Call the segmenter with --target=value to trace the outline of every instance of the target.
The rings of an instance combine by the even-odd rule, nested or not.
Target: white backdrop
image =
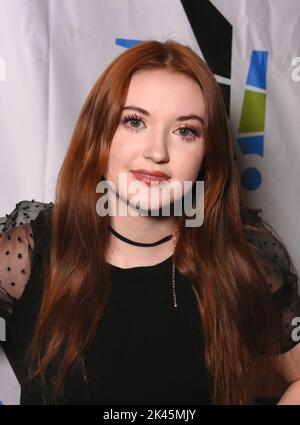
[[[0,0],[0,172],[1,182],[0,217],[11,212],[17,202],[25,199],[46,202],[53,201],[55,181],[66,151],[75,123],[84,100],[95,81],[107,65],[126,48],[128,42],[153,38],[162,41],[169,37],[189,45],[202,57],[202,51],[181,1],[177,0]],[[242,172],[249,167],[261,178],[260,184],[245,190],[250,206],[263,209],[263,214],[274,227],[286,244],[298,270],[300,270],[299,227],[298,212],[300,197],[299,177],[300,143],[300,70],[292,60],[300,55],[300,9],[298,0],[214,0],[210,1],[232,26],[231,76],[217,75],[217,80],[230,86],[230,120]],[[0,356],[0,399],[5,404],[18,403],[20,391],[13,378],[2,352]],[[247,78],[253,51],[263,52],[256,65],[263,67],[263,58],[267,60],[265,68],[266,86],[260,88]],[[253,151],[252,138],[248,143],[248,150],[242,150],[237,138],[257,135],[264,138],[258,152]],[[200,23],[201,8],[208,1],[189,1],[197,5]],[[212,29],[222,45],[222,35],[212,22]],[[255,116],[260,117],[260,124],[251,122]],[[256,103],[257,93],[262,94]]]

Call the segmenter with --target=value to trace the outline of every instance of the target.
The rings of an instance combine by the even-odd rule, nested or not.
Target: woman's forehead
[[[200,86],[190,78],[182,74],[171,72],[164,70],[145,70],[135,73],[132,77],[128,90],[124,107],[133,106],[139,107],[153,115],[157,111],[161,112],[163,109],[168,115],[172,116],[196,114],[202,116],[204,115],[204,98]]]

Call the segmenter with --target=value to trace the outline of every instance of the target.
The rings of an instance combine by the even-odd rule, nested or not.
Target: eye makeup
[[[134,127],[127,124],[133,121],[139,122],[143,122],[144,124],[143,117],[139,115],[136,113],[129,113],[124,116],[121,120],[121,124],[125,127],[131,131],[136,132],[140,131],[143,128],[139,127]],[[175,131],[179,130],[187,132],[191,135],[190,136],[182,135],[182,139],[187,141],[191,141],[195,140],[201,136],[201,130],[197,126],[191,125],[181,125]]]

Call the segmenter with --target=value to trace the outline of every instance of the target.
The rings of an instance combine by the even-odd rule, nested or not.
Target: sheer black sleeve
[[[20,299],[29,280],[31,271],[31,261],[35,244],[30,223],[37,218],[42,209],[48,208],[53,203],[46,203],[25,200],[18,203],[13,211],[5,217],[0,217],[0,313],[1,317],[6,317],[12,313],[15,303]]]
[[[261,209],[248,209],[243,212],[243,217],[245,224],[246,236],[249,243],[254,250],[259,259],[258,263],[267,283],[270,294],[280,314],[281,320],[279,332],[281,353],[287,352],[295,346],[299,341],[293,338],[293,332],[296,323],[292,323],[293,319],[300,316],[300,298],[298,292],[298,276],[289,254],[279,236],[275,231],[260,215],[262,211]]]

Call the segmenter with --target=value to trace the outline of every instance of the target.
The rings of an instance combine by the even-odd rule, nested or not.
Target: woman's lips
[[[133,172],[133,174],[137,180],[143,181],[146,184],[150,186],[151,185],[157,185],[168,180],[168,178],[159,176],[148,175],[141,173]]]

